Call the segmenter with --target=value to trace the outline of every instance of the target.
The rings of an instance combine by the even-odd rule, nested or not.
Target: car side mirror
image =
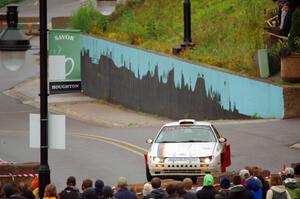
[[[222,143],[226,142],[228,140],[225,138],[221,137],[220,139],[219,137],[219,142]]]
[[[149,138],[149,139],[146,140],[146,143],[151,144],[153,143],[153,140]]]

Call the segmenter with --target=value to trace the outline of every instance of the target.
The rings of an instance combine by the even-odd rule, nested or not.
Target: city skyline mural
[[[144,112],[170,117],[175,119],[186,118],[193,118],[203,120],[225,118],[229,119],[244,118],[249,118],[246,115],[240,114],[233,103],[230,104],[230,110],[226,110],[220,105],[221,98],[220,94],[214,91],[210,88],[207,95],[204,80],[199,73],[194,90],[191,89],[182,75],[181,82],[174,83],[174,69],[167,74],[167,79],[166,83],[158,73],[158,66],[156,66],[154,72],[149,71],[144,75],[136,77],[130,68],[130,63],[121,67],[117,67],[111,58],[110,52],[101,56],[98,63],[93,63],[88,51],[83,51],[81,59],[84,64],[83,73],[88,75],[82,78],[85,83],[83,83],[84,92],[90,96],[97,98],[106,99],[116,103],[120,103],[130,108]]]
[[[208,97],[207,99],[197,103],[203,104],[208,99],[213,99],[214,103],[219,105],[223,111],[238,113],[243,118],[244,116],[251,117],[270,117],[283,118],[283,93],[282,88],[274,85],[248,78],[228,73],[216,68],[190,63],[177,58],[173,56],[164,55],[139,49],[86,35],[81,35],[81,51],[83,60],[82,63],[82,69],[87,68],[95,73],[102,77],[103,74],[107,75],[107,73],[99,72],[99,68],[104,67],[109,70],[107,65],[108,61],[103,62],[104,57],[111,60],[110,66],[124,71],[126,69],[127,77],[130,71],[130,80],[134,77],[136,81],[131,81],[140,84],[142,83],[149,87],[143,89],[147,90],[151,85],[145,84],[145,76],[149,82],[154,80],[149,78],[152,77],[159,79],[155,84],[160,85],[160,90],[165,85],[175,85],[171,94],[174,101],[179,100],[181,107],[187,106],[181,101],[182,97],[174,97],[182,95],[180,93],[188,93],[190,97],[197,97],[195,93]],[[94,92],[93,96],[102,96],[102,93],[113,92],[110,86],[101,91],[95,90],[89,92],[89,88],[85,86],[85,92],[90,94]],[[92,87],[98,87],[99,79],[89,79],[92,83]],[[199,87],[199,82],[202,82],[203,89],[201,93],[197,90]],[[193,110],[189,110],[185,115],[194,115]],[[190,98],[186,99],[186,103],[190,103]],[[217,116],[221,119],[226,119],[226,117]],[[88,76],[83,71],[82,76]],[[118,78],[125,78],[124,74]],[[152,90],[154,96],[157,91]],[[171,83],[170,78],[174,78]],[[139,96],[139,94],[129,94]],[[113,101],[118,101],[115,97]],[[140,104],[137,109],[141,108]],[[108,75],[112,76],[112,72]],[[188,109],[182,108],[186,111]]]

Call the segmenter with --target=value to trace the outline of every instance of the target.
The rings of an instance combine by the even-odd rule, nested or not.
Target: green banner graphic
[[[64,81],[64,80],[68,81],[81,80],[80,61],[80,30],[71,30],[53,29],[49,31],[49,81],[57,80]]]

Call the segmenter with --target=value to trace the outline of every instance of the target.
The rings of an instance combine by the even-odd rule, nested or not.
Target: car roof
[[[183,120],[179,120],[175,122],[172,122],[164,124],[163,126],[173,126],[188,125],[198,125],[205,126],[209,126],[213,125],[209,122],[203,121],[197,121],[193,119],[181,119]]]

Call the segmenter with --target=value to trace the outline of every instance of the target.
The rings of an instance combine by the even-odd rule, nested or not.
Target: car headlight
[[[164,158],[158,157],[153,157],[153,161],[155,164],[159,163],[163,163],[164,162]]]
[[[209,164],[211,162],[212,158],[211,156],[209,157],[200,157],[200,162],[203,163]]]

